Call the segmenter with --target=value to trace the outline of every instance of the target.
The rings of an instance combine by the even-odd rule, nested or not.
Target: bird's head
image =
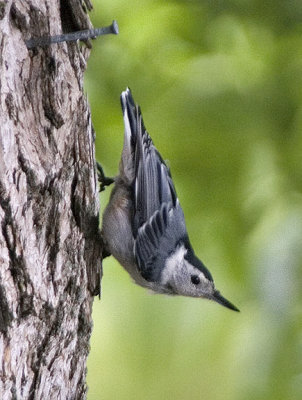
[[[195,255],[191,247],[187,248],[183,243],[168,257],[161,275],[161,282],[170,294],[204,298],[212,300],[234,311],[239,311],[239,309],[221,295],[220,293],[215,287],[213,279],[210,273],[200,260]]]

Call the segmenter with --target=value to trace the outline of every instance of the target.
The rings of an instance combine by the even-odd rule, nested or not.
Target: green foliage
[[[119,101],[120,92],[127,86],[131,87],[135,99],[142,107],[146,127],[164,158],[168,159],[181,203],[185,212],[189,233],[196,252],[212,272],[217,286],[222,293],[241,309],[240,315],[204,300],[151,295],[131,283],[129,277],[114,260],[105,259],[102,300],[94,303],[94,325],[88,369],[89,400],[146,399],[280,400],[302,399],[302,308],[301,304],[302,230],[302,51],[302,1],[219,0],[209,1],[94,0],[94,26],[108,25],[112,19],[117,19],[120,29],[119,36],[102,37],[94,42],[85,83],[97,138],[97,157],[108,175],[116,174],[123,141],[123,124]],[[103,208],[109,194],[101,194],[101,203]]]

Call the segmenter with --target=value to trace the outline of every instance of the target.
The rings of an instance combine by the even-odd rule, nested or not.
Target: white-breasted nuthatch
[[[177,196],[169,169],[158,152],[145,128],[139,106],[135,105],[131,92],[128,87],[121,95],[121,102],[125,126],[124,143],[120,165],[119,175],[114,179],[115,185],[111,194],[109,203],[104,212],[102,227],[102,235],[106,251],[114,256],[129,273],[136,283],[155,292],[173,295],[179,295],[211,299],[232,310],[239,311],[236,307],[223,297],[215,288],[212,276],[205,266],[196,256],[191,246],[185,224],[184,215]],[[103,187],[113,181],[106,178],[100,168],[99,177]]]

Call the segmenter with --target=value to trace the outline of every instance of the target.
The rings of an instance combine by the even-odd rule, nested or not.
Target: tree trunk
[[[80,0],[30,0],[18,1],[6,0],[0,2],[0,222],[0,399],[86,399],[86,362],[92,325],[91,313],[93,297],[98,291],[101,250],[98,225],[98,192],[95,168],[94,137],[89,108],[83,90],[83,75],[89,51],[86,46],[62,43],[29,51],[25,46],[24,39],[79,29],[88,29],[91,25]]]

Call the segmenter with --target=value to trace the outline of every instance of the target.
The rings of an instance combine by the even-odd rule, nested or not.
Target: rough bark
[[[100,260],[100,248],[98,224],[98,194],[94,155],[94,135],[91,123],[89,107],[83,92],[83,75],[89,50],[74,43],[54,45],[28,52],[23,39],[78,29],[86,29],[91,26],[80,0],[31,0],[17,1],[7,0],[0,3],[0,240],[0,399],[84,399],[86,395],[86,362],[92,325],[91,312],[93,297],[98,291]]]

